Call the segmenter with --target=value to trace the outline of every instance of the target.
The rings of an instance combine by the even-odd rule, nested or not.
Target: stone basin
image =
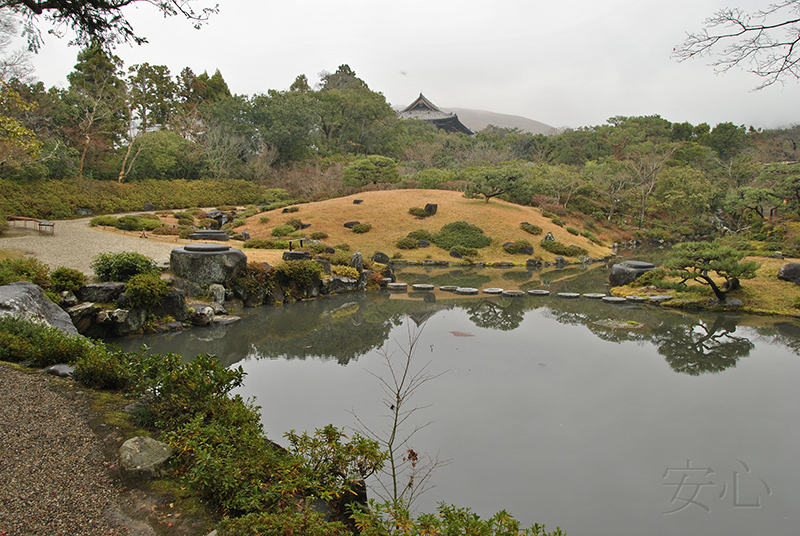
[[[170,269],[177,276],[205,287],[212,284],[230,285],[246,267],[247,257],[241,250],[225,245],[208,243],[196,243],[173,249],[170,255]]]

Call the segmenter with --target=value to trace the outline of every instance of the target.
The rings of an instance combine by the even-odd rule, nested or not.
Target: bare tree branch
[[[710,65],[720,74],[738,66],[763,79],[757,90],[791,78],[800,79],[800,0],[782,0],[752,14],[747,13],[737,8],[724,8],[704,21],[702,29],[696,33],[688,33],[684,42],[673,49],[673,56],[680,62],[691,58],[706,56],[715,58]]]

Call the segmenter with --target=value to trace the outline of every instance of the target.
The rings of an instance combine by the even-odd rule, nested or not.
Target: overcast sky
[[[703,20],[722,7],[735,6],[751,11],[767,4],[769,0],[515,0],[414,0],[389,2],[380,0],[298,0],[291,2],[256,0],[218,0],[220,11],[199,31],[179,17],[165,19],[148,3],[126,11],[137,32],[148,37],[149,45],[119,47],[117,53],[127,66],[144,62],[168,66],[174,75],[188,65],[198,74],[219,69],[233,93],[250,95],[271,89],[286,90],[298,74],[306,74],[312,84],[318,83],[320,71],[332,71],[345,62],[374,90],[381,92],[394,107],[404,107],[422,93],[440,107],[472,108],[527,117],[556,127],[598,125],[613,116],[659,115],[673,122],[716,123],[730,121],[738,125],[771,128],[800,123],[800,84],[795,80],[753,92],[760,79],[740,70],[716,76],[705,58],[679,63],[670,56],[687,31],[699,30]],[[37,76],[48,86],[66,85],[65,75],[72,70],[78,50],[53,36],[46,36],[44,49],[34,58]]]

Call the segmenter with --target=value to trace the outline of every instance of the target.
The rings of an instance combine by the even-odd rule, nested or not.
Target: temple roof
[[[422,120],[431,125],[450,133],[460,132],[469,135],[474,135],[472,131],[458,120],[457,114],[445,112],[440,109],[429,100],[421,93],[419,97],[407,107],[398,113],[399,119],[413,119]]]

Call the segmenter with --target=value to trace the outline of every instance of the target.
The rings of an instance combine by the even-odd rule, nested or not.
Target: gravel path
[[[130,232],[126,233],[105,231],[89,227],[90,217],[81,219],[57,221],[55,225],[55,236],[41,235],[28,228],[20,236],[0,237],[0,249],[8,249],[20,251],[32,256],[49,265],[51,269],[62,266],[79,270],[90,276],[94,273],[89,264],[98,253],[136,251],[154,259],[159,264],[168,264],[170,253],[173,249],[189,242],[187,240],[155,238],[151,234],[149,238],[141,238],[139,233]],[[13,233],[18,230],[12,227],[8,230]]]
[[[100,444],[82,416],[84,404],[77,393],[59,393],[52,388],[51,379],[36,373],[25,373],[0,364],[0,494],[0,536],[69,536],[127,534],[114,518],[114,501],[118,492],[106,472]]]

